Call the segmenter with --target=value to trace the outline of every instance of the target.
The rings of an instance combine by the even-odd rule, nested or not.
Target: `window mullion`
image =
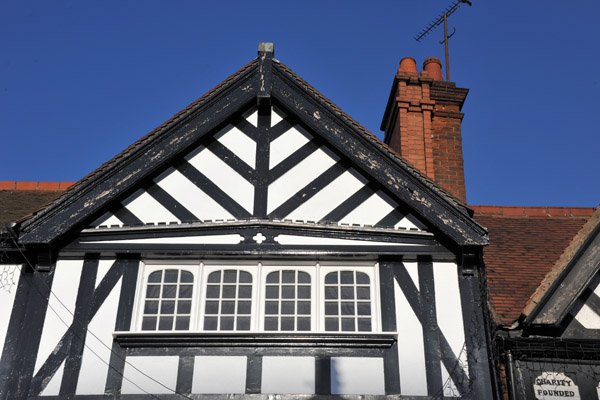
[[[251,317],[255,319],[252,321],[252,325],[255,331],[262,331],[261,324],[263,324],[264,314],[264,305],[266,301],[264,295],[263,287],[266,287],[266,279],[263,275],[262,263],[258,261],[257,266],[257,276],[254,277],[253,282],[253,286],[255,286],[253,302],[252,308],[253,310]]]

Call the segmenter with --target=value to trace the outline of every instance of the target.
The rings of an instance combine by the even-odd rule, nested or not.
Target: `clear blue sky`
[[[380,137],[379,125],[399,60],[407,55],[416,58],[419,66],[427,56],[443,57],[440,28],[419,44],[412,38],[453,0],[387,1],[292,1],[49,1],[3,0],[0,5],[0,148],[3,159],[0,180],[66,181],[78,180],[167,119],[256,56],[258,41],[275,41],[275,55],[364,126]],[[599,0],[499,1],[473,0],[473,7],[463,5],[448,21],[458,32],[450,41],[451,77],[459,86],[471,89],[464,110],[463,137],[468,202],[472,204],[579,206],[597,206],[600,202],[600,128],[600,32],[596,24],[600,11]]]

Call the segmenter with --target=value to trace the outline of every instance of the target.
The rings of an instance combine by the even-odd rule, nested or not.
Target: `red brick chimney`
[[[385,133],[384,141],[404,158],[458,198],[466,202],[461,132],[461,122],[464,115],[460,112],[469,89],[457,88],[453,82],[444,82],[440,60],[433,57],[425,60],[423,65],[424,71],[418,74],[415,60],[411,58],[403,58],[394,81],[383,119],[381,128]]]

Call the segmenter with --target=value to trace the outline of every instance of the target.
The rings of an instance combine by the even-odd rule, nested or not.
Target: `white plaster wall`
[[[267,212],[270,213],[323,173],[337,162],[337,157],[322,149],[318,149],[297,164],[285,174],[269,185],[268,189]]]
[[[351,171],[346,171],[320,191],[313,196],[291,213],[285,217],[285,219],[311,221],[319,221],[356,192],[364,186],[366,182],[360,177],[355,176]]]
[[[61,339],[68,329],[73,321],[73,316],[83,265],[83,260],[58,260],[55,269],[52,287],[52,293],[49,300],[39,348],[34,370],[36,374],[40,368],[59,343]]]
[[[315,357],[281,357],[263,357],[262,366],[262,393],[299,394],[315,394]]]
[[[243,356],[195,356],[192,386],[192,393],[199,394],[236,393],[245,394],[247,357]]]
[[[433,266],[435,290],[437,323],[448,342],[455,355],[461,363],[457,368],[462,368],[468,376],[467,352],[465,346],[465,339],[461,298],[458,279],[458,266],[454,263],[450,263],[434,262]]]
[[[177,170],[171,168],[154,180],[159,186],[173,197],[200,220],[227,219],[233,219],[234,217],[220,205]]]
[[[270,143],[269,162],[269,168],[270,170],[288,157],[301,147],[307,143],[313,138],[308,135],[305,135],[292,127]]]
[[[147,393],[156,394],[171,394],[175,392],[177,378],[179,357],[175,356],[132,356],[126,358],[126,362],[124,370],[123,380],[121,394],[143,394]]]
[[[139,219],[145,224],[149,223],[168,222],[175,222],[179,223],[182,222],[144,190],[140,189],[123,202],[122,204]]]
[[[331,394],[353,394],[376,395],[384,395],[385,393],[383,358],[345,357],[331,357]]]
[[[397,330],[398,334],[398,346],[399,368],[401,395],[427,395],[427,388],[425,358],[422,326],[396,281],[394,286]],[[418,266],[416,262],[410,263],[406,262],[404,265],[416,288],[419,289]]]
[[[2,312],[0,312],[0,356],[1,356],[4,345],[9,324],[12,313],[12,309],[20,277],[20,273],[22,266],[18,265],[0,265],[0,303],[2,308]]]
[[[197,150],[186,157],[187,161],[203,174],[211,181],[227,194],[247,211],[253,213],[254,195],[254,186],[233,169],[227,164],[209,150],[200,146]]]
[[[255,169],[256,153],[256,142],[241,131],[237,127],[233,127],[229,131],[216,135],[217,140],[252,168]]]
[[[383,193],[375,193],[362,203],[352,211],[340,220],[340,224],[346,223],[349,224],[374,225],[396,208],[398,204],[387,200],[386,198],[382,197]]]
[[[82,362],[76,390],[76,394],[80,395],[91,394],[103,394],[105,389],[106,382],[108,375],[110,358],[113,339],[112,334],[115,329],[121,285],[121,278],[114,287],[88,326],[88,332],[86,336],[85,346],[82,357]],[[96,281],[96,288],[104,277],[115,260],[100,260],[98,268],[98,273]]]

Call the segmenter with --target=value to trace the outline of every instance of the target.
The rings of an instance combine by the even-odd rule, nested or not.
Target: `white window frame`
[[[256,331],[257,300],[258,298],[257,290],[258,272],[258,266],[255,264],[213,263],[201,263],[201,274],[202,276],[199,302],[200,308],[197,312],[199,319],[195,330],[205,332],[251,332]],[[207,300],[206,295],[208,284],[208,277],[212,272],[229,270],[244,271],[250,273],[252,280],[251,313],[250,316],[250,330],[204,330],[204,324],[206,315],[205,310]],[[235,319],[237,315],[237,311],[232,315]],[[220,300],[224,299],[221,296]],[[238,300],[236,296],[236,301]]]
[[[379,289],[379,264],[375,262],[348,262],[340,261],[322,262],[242,261],[223,260],[213,261],[172,261],[147,260],[140,262],[140,267],[132,317],[132,331],[143,333],[163,333],[184,332],[237,334],[244,333],[314,333],[343,334],[347,335],[377,333],[381,332],[381,323]],[[189,331],[178,331],[174,330],[164,331],[142,331],[143,312],[149,275],[153,272],[166,269],[178,269],[191,272],[193,276],[193,289]],[[266,277],[270,272],[289,270],[307,272],[311,278],[311,331],[264,331],[265,317],[265,307]],[[325,277],[328,273],[338,271],[353,271],[365,273],[370,278],[371,316],[371,332],[352,331],[325,331]],[[215,271],[233,269],[250,273],[252,277],[251,314],[250,330],[204,330],[204,323],[208,274]]]
[[[153,272],[170,269],[174,269],[191,272],[193,276],[193,288],[191,300],[190,331],[196,326],[197,310],[198,304],[197,304],[199,281],[199,263],[190,264],[182,263],[176,263],[142,262],[137,287],[132,318],[133,325],[135,331],[146,332],[185,332],[187,331],[163,330],[165,331],[155,330],[142,331],[142,327],[148,282],[148,278]]]
[[[373,332],[380,332],[380,321],[378,289],[379,282],[378,275],[378,264],[372,267],[358,266],[323,265],[319,270],[319,290],[320,294],[319,311],[320,328],[322,332],[335,333],[359,334]],[[360,272],[366,274],[369,278],[371,317],[371,331],[342,331],[341,326],[339,331],[325,331],[325,276],[332,272],[341,272],[344,271]],[[338,303],[342,300],[338,298]],[[353,315],[356,318],[358,314]],[[354,286],[357,286],[355,281]]]
[[[260,306],[258,330],[262,332],[277,333],[311,332],[315,332],[318,325],[317,316],[317,296],[318,290],[316,290],[318,280],[316,270],[314,266],[309,266],[295,265],[291,264],[267,265],[262,265],[260,288],[261,288]],[[311,312],[310,316],[311,324],[311,331],[297,331],[299,330],[289,331],[275,330],[269,331],[265,330],[265,320],[267,316],[265,310],[266,300],[266,280],[269,273],[279,271],[285,271],[289,270],[308,273],[311,280],[311,295],[310,299],[311,303]],[[292,315],[296,317],[297,313]],[[279,300],[285,300],[280,298]]]

